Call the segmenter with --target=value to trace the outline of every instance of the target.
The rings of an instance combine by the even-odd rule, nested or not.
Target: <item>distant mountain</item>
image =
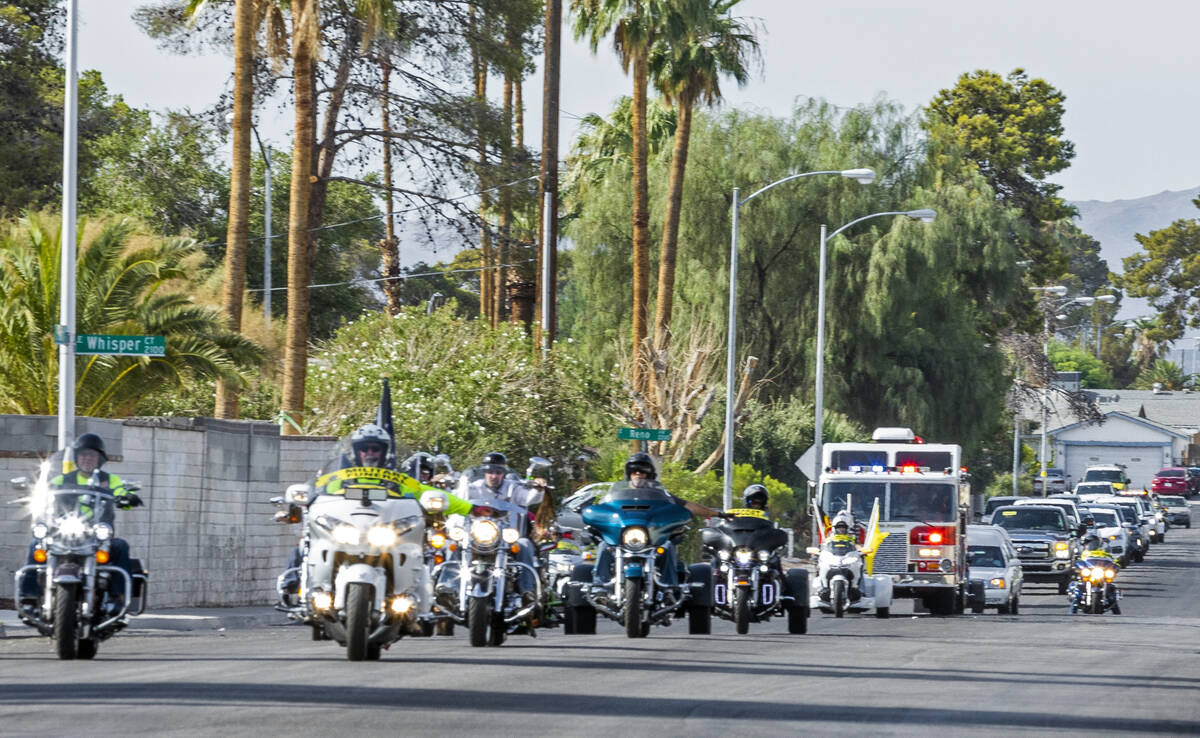
[[[1140,251],[1140,245],[1133,236],[1168,227],[1174,220],[1200,218],[1200,211],[1191,201],[1200,194],[1200,187],[1179,191],[1164,191],[1155,195],[1135,199],[1106,202],[1093,200],[1071,202],[1080,213],[1076,221],[1081,230],[1096,239],[1101,245],[1101,257],[1107,262],[1110,272],[1123,273],[1122,259]],[[1128,318],[1146,314],[1149,310],[1145,300],[1125,297],[1122,302],[1119,318]]]

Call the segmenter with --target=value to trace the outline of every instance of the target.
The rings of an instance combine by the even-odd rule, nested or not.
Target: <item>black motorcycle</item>
[[[783,571],[779,552],[787,543],[787,532],[775,527],[757,510],[736,510],[737,517],[722,521],[701,531],[703,545],[714,566],[714,610],[717,615],[735,623],[738,634],[747,634],[750,622],[765,622],[775,615],[787,615],[789,634],[804,634],[807,630],[809,591],[808,572],[802,568]]]

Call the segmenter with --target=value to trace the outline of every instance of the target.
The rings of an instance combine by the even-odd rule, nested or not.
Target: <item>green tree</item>
[[[1082,376],[1082,387],[1087,388],[1112,388],[1114,384],[1113,379],[1106,364],[1088,352],[1081,350],[1075,346],[1054,341],[1049,344],[1049,357],[1056,370],[1062,372],[1080,372]]]
[[[1022,237],[1024,257],[1035,262],[1029,273],[1036,283],[1057,279],[1066,269],[1066,261],[1055,238],[1044,230],[1044,225],[1070,216],[1074,211],[1058,194],[1062,186],[1046,181],[1047,177],[1068,167],[1074,156],[1074,144],[1064,138],[1065,95],[1041,78],[1031,78],[1019,67],[1006,77],[984,70],[961,75],[953,88],[941,90],[926,109],[925,125],[938,155],[943,157],[945,167],[960,155],[977,168],[1001,202],[1021,212],[1025,233]],[[938,151],[942,144],[953,144],[953,151]]]
[[[1143,250],[1123,259],[1124,273],[1114,281],[1132,297],[1145,297],[1157,313],[1156,324],[1147,330],[1144,338],[1156,345],[1181,338],[1186,327],[1200,327],[1200,219],[1179,219],[1166,228],[1135,236]],[[1200,208],[1200,197],[1192,201]]]
[[[243,386],[246,370],[262,360],[262,348],[227,329],[218,310],[194,305],[185,291],[169,289],[169,282],[186,278],[190,266],[201,258],[194,242],[181,239],[138,239],[134,224],[126,219],[80,229],[84,236],[77,268],[77,332],[81,334],[161,335],[166,337],[166,353],[163,357],[81,356],[77,358],[76,410],[81,416],[122,417],[130,413],[142,398],[164,387],[180,387],[194,378],[218,378]],[[8,223],[0,240],[0,385],[0,410],[25,414],[54,414],[57,402],[57,350],[52,338],[59,305],[58,265],[61,245],[59,224],[33,214],[18,223]]]

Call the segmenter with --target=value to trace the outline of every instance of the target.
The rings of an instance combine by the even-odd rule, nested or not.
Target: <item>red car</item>
[[[1189,495],[1189,482],[1187,469],[1183,467],[1168,467],[1158,471],[1152,480],[1151,491],[1155,493],[1164,493],[1176,495]]]

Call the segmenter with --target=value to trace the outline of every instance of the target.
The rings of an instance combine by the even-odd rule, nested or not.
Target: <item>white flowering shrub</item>
[[[497,450],[509,455],[511,466],[523,468],[526,457],[539,454],[559,461],[575,458],[591,439],[612,435],[615,423],[609,412],[617,386],[608,373],[598,374],[570,353],[572,346],[559,342],[548,361],[534,361],[534,347],[521,328],[509,325],[493,330],[482,321],[455,317],[452,305],[426,315],[422,307],[406,308],[395,317],[384,313],[366,315],[338,330],[331,340],[319,346],[310,362],[307,381],[308,417],[306,433],[342,435],[374,417],[383,377],[390,377],[397,441],[413,448],[449,453],[457,469],[477,463],[482,452]]]

